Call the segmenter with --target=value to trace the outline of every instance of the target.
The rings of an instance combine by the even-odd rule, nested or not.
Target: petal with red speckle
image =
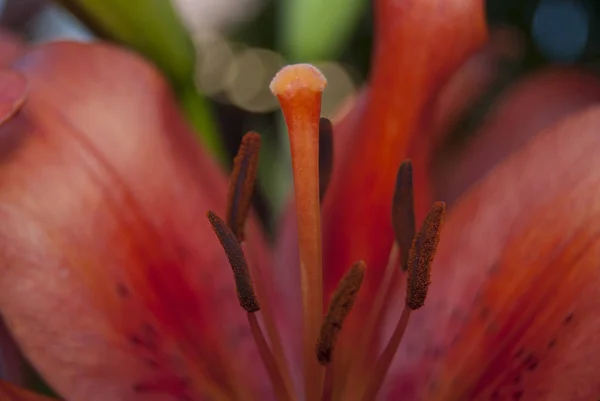
[[[239,308],[228,262],[204,215],[209,207],[221,213],[225,205],[226,179],[206,153],[200,149],[178,112],[167,86],[156,71],[132,54],[103,44],[65,43],[48,44],[31,50],[13,65],[30,83],[29,97],[21,112],[0,126],[0,258],[0,310],[20,346],[53,388],[68,399],[92,401],[112,399],[195,400],[247,394],[260,398],[271,391],[249,332],[244,311]],[[254,269],[269,265],[255,225],[249,228],[248,256]]]
[[[598,399],[600,388],[597,373],[600,368],[600,345],[596,337],[600,324],[597,311],[600,306],[600,272],[598,265],[600,250],[600,160],[596,157],[600,144],[597,128],[600,123],[600,107],[594,106],[566,118],[556,125],[541,132],[519,151],[502,162],[459,200],[448,216],[432,272],[432,282],[425,307],[413,316],[396,359],[389,383],[393,395],[402,394],[404,400],[566,400],[580,401]]]

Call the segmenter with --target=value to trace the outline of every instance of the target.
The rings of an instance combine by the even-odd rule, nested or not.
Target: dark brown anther
[[[445,202],[435,202],[432,206],[410,248],[408,260],[408,270],[406,300],[406,304],[410,309],[415,310],[423,306],[426,298],[430,281],[430,273],[431,267],[438,245],[445,212]]]
[[[319,181],[320,199],[323,200],[329,184],[333,166],[333,159],[334,155],[333,150],[333,127],[331,121],[325,117],[321,117],[319,121]]]
[[[239,302],[241,307],[248,312],[251,313],[261,310],[255,294],[252,281],[247,264],[246,259],[240,244],[232,230],[225,224],[225,222],[212,211],[207,211],[207,217],[227,256],[233,272]]]
[[[230,179],[227,201],[227,224],[241,243],[244,239],[244,227],[250,206],[257,175],[259,155],[261,144],[261,139],[259,134],[253,132],[249,132],[243,137],[237,154],[233,162],[233,169]]]
[[[398,171],[396,184],[392,206],[392,222],[397,244],[400,250],[401,264],[403,271],[406,271],[408,267],[407,263],[409,253],[415,234],[416,229],[415,224],[413,189],[413,177],[412,164],[411,160],[405,160],[400,166]]]
[[[364,273],[366,267],[364,262],[360,261],[354,264],[346,273],[339,283],[331,299],[325,319],[321,329],[320,334],[316,348],[317,359],[322,365],[326,365],[330,363],[338,335],[347,316],[350,312],[353,306],[364,277]]]

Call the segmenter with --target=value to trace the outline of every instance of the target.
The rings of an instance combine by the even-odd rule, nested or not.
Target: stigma
[[[363,261],[356,261],[341,279],[329,301],[327,311],[323,316],[324,301],[321,238],[321,200],[326,192],[332,169],[334,139],[331,121],[321,117],[321,96],[326,86],[326,80],[319,70],[308,64],[286,66],[276,74],[269,88],[278,99],[288,128],[297,213],[302,303],[302,355],[303,389],[293,388],[290,372],[274,317],[269,305],[259,303],[259,295],[265,293],[264,283],[252,279],[243,250],[244,228],[256,180],[260,139],[258,134],[251,132],[244,136],[235,159],[229,185],[226,220],[209,211],[207,217],[229,260],[240,306],[246,311],[251,332],[271,382],[276,399],[280,401],[371,401],[376,399],[398,348],[412,313],[424,305],[429,287],[431,267],[440,237],[445,211],[444,202],[435,202],[418,231],[415,224],[412,176],[412,163],[408,159],[399,166],[393,198],[391,216],[395,237],[386,270],[362,330],[351,351],[345,347],[337,351],[336,345],[344,324],[360,294],[360,288],[369,269]],[[403,309],[396,322],[392,336],[383,348],[373,346],[394,300],[401,298],[394,283],[403,278],[407,281]],[[258,323],[256,314],[261,314],[266,334]]]

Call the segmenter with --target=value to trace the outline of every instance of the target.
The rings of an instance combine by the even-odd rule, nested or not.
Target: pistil
[[[297,211],[298,233],[303,311],[303,353],[305,396],[307,400],[317,400],[321,396],[324,368],[318,364],[314,354],[314,346],[318,338],[323,318],[323,298],[320,199],[319,172],[319,125],[321,106],[321,96],[326,84],[326,80],[319,70],[308,64],[286,66],[275,76],[270,85],[271,92],[278,98],[288,129],[292,159],[295,198]]]

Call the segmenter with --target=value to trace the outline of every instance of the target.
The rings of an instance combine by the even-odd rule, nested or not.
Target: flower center
[[[430,269],[439,239],[445,208],[444,202],[435,202],[416,235],[413,201],[412,165],[409,160],[400,165],[392,207],[392,220],[396,238],[385,274],[360,337],[357,349],[336,365],[335,347],[339,333],[358,296],[366,269],[365,262],[355,262],[340,281],[330,301],[327,313],[323,316],[323,293],[320,206],[320,200],[326,191],[332,167],[333,141],[331,122],[324,118],[320,118],[321,96],[326,84],[325,77],[314,67],[306,63],[284,67],[271,82],[271,90],[279,100],[288,129],[291,150],[298,229],[302,302],[304,399],[326,401],[333,400],[370,401],[376,398],[402,338],[412,311],[424,306],[430,280]],[[291,384],[289,367],[285,359],[281,339],[276,327],[273,314],[268,305],[260,305],[256,294],[265,294],[264,284],[260,279],[252,281],[243,250],[244,228],[256,179],[260,136],[255,133],[247,133],[242,140],[230,180],[226,222],[209,210],[207,216],[229,260],[233,273],[240,305],[247,312],[248,323],[278,400],[285,401],[298,400]],[[377,359],[371,357],[376,334],[384,319],[401,269],[405,273],[407,281],[405,305],[391,338]],[[269,341],[258,323],[256,314],[260,309]]]

